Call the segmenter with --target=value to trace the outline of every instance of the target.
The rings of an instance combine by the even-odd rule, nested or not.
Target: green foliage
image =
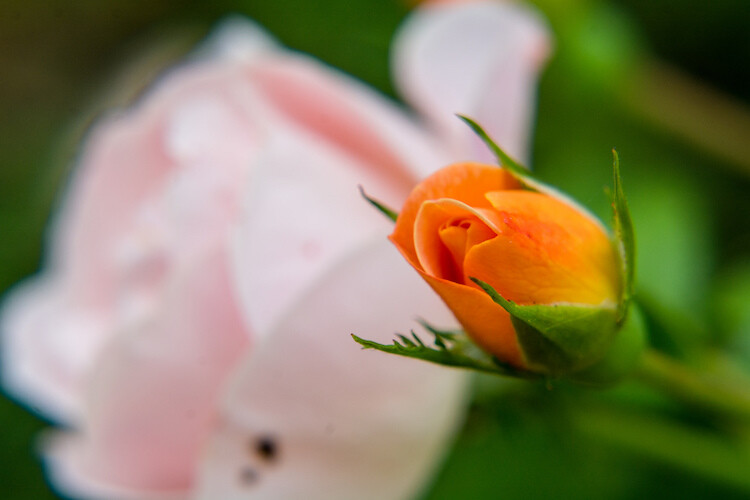
[[[692,176],[679,174],[681,164],[687,167],[690,163],[667,159],[656,162],[645,150],[629,152],[628,167],[626,173],[628,181],[628,200],[634,224],[638,229],[636,245],[637,252],[636,291],[639,301],[646,294],[659,300],[662,305],[689,315],[696,320],[704,320],[707,311],[706,294],[711,289],[711,281],[716,260],[716,245],[717,229],[714,222],[716,209],[720,201],[712,199],[711,179],[696,179]]]
[[[746,262],[738,265],[731,266],[717,278],[711,301],[714,324],[717,329],[716,336],[718,340],[725,342],[731,347],[732,352],[744,358],[750,365],[750,262]]]

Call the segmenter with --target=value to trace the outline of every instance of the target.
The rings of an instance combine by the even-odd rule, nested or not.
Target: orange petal
[[[459,215],[473,219],[495,234],[494,230],[490,229],[485,218],[487,210],[474,210],[454,200],[441,200],[425,203],[416,222],[423,230],[414,232],[421,236],[418,241],[423,260],[429,272],[424,271],[415,249],[410,253],[397,243],[392,234],[391,239],[408,262],[412,265],[443,300],[456,317],[467,333],[481,348],[508,363],[520,368],[524,368],[523,358],[508,314],[503,308],[492,301],[487,294],[475,287],[453,282],[442,277],[453,271],[445,266],[445,259],[450,259],[447,249],[440,239],[438,231],[429,227],[436,228],[452,216]]]
[[[457,261],[455,252],[463,254],[466,250],[462,251],[455,247],[458,242],[454,241],[453,248],[448,247],[443,240],[444,231],[454,223],[460,224],[464,222],[477,226],[471,234],[477,239],[476,243],[483,241],[495,235],[497,231],[491,228],[494,224],[489,218],[494,214],[486,214],[487,210],[478,210],[458,201],[450,199],[442,199],[435,201],[427,201],[422,204],[415,220],[413,231],[413,238],[416,260],[424,271],[429,275],[458,282],[463,282],[463,258]]]
[[[472,340],[481,348],[501,360],[518,368],[526,368],[509,314],[500,306],[494,303],[486,293],[476,288],[427,275],[421,270],[421,275],[442,299],[451,310]]]
[[[483,280],[491,285],[504,297],[522,304],[567,302],[571,303],[598,304],[608,301],[616,301],[620,284],[616,255],[609,237],[595,221],[564,202],[542,194],[525,191],[498,191],[487,194],[487,198],[497,210],[500,231],[497,237],[473,247],[467,254],[464,264],[465,275]]]
[[[421,182],[412,192],[405,203],[399,216],[393,233],[390,238],[407,258],[410,262],[414,263],[418,261],[414,242],[414,227],[417,216],[423,203],[427,201],[448,198],[462,202],[475,208],[490,208],[491,204],[485,197],[486,192],[492,190],[518,189],[520,187],[517,181],[503,169],[493,166],[470,162],[454,164],[440,170]]]
[[[471,248],[480,243],[496,236],[496,233],[481,221],[461,219],[452,221],[444,228],[440,229],[439,236],[442,243],[449,252],[456,270],[458,271],[454,277],[442,276],[453,281],[466,284],[463,271],[463,265],[466,254]]]

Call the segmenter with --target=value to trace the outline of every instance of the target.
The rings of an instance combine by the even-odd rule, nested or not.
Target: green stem
[[[636,374],[641,381],[690,405],[744,421],[750,422],[750,393],[747,385],[740,385],[725,381],[709,374],[696,373],[688,367],[652,349],[648,349],[644,354],[640,368]]]
[[[656,414],[645,414],[599,405],[586,405],[582,410],[571,413],[571,422],[579,432],[597,441],[604,442],[623,450],[674,467],[679,468],[750,493],[750,448],[746,443],[702,429],[696,428]]]

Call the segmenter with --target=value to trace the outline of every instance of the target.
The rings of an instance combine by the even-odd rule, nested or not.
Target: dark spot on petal
[[[259,476],[258,472],[254,469],[250,467],[244,467],[240,472],[240,479],[242,483],[246,485],[250,485],[255,483],[259,480]]]
[[[270,436],[262,436],[255,441],[254,446],[255,453],[262,459],[268,462],[274,462],[278,457],[279,452],[276,440]]]

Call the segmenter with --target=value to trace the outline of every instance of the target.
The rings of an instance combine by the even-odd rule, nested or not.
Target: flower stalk
[[[643,354],[641,363],[634,374],[637,379],[667,395],[691,406],[702,409],[721,416],[736,419],[750,424],[750,396],[746,389],[748,385],[741,386],[718,377],[696,372],[692,370],[687,366],[653,349],[647,349]]]

